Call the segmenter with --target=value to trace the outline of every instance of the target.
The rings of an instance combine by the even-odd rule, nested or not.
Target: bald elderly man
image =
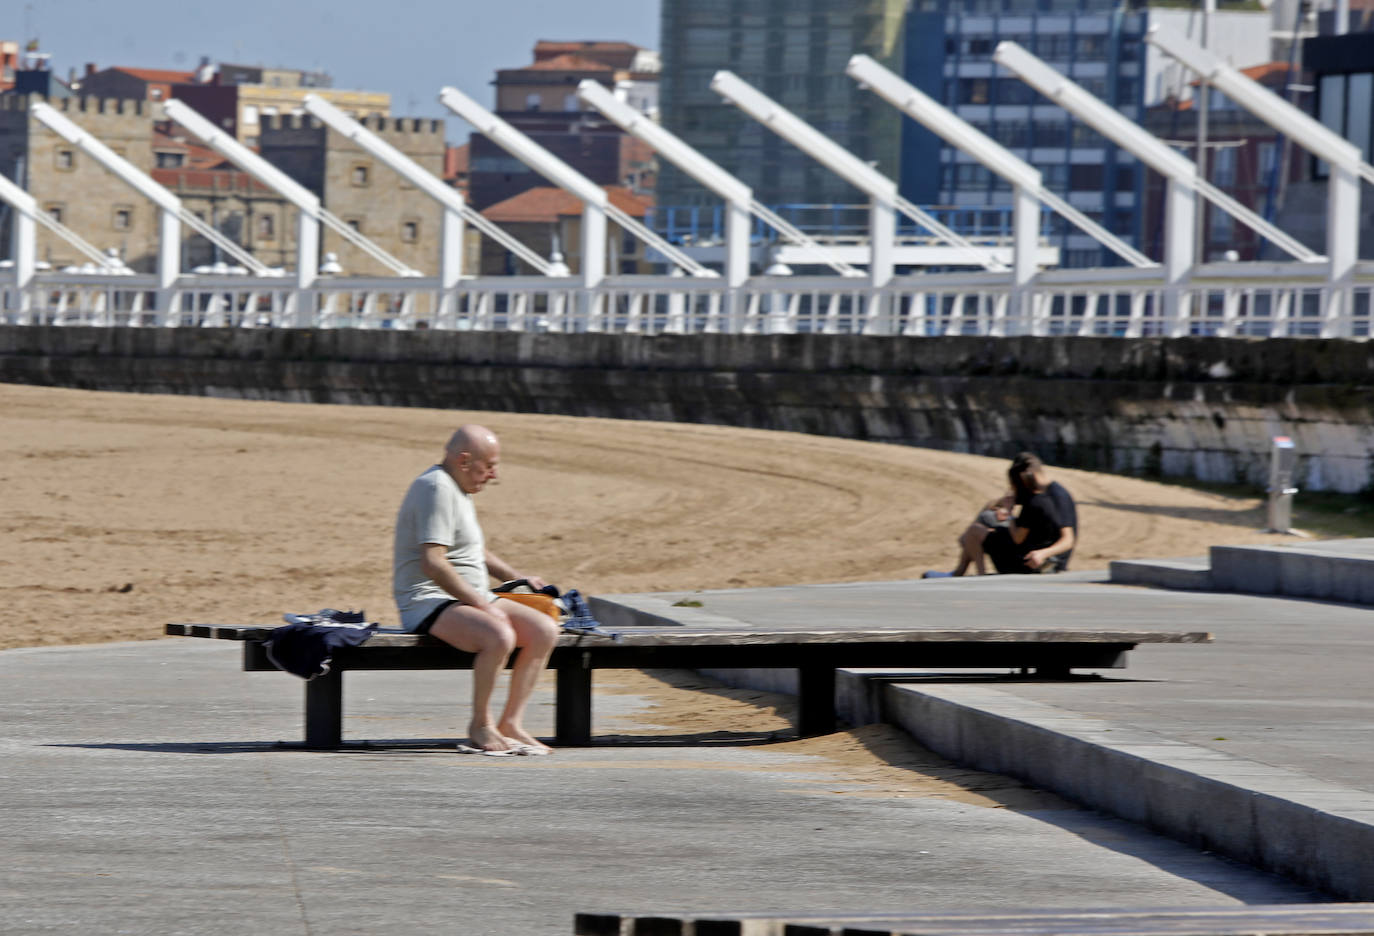
[[[541,578],[521,572],[486,548],[472,498],[497,476],[500,457],[499,439],[488,429],[475,425],[460,426],[446,445],[442,461],[421,474],[409,487],[398,513],[394,542],[393,591],[403,627],[409,632],[430,634],[462,651],[473,653],[473,701],[467,743],[458,745],[460,751],[495,755],[548,753],[550,749],[528,733],[522,724],[526,707],[555,645],[560,628],[549,616],[516,602],[497,597],[489,588],[492,573],[500,580],[527,578],[535,588],[545,585]],[[512,670],[508,696],[500,718],[493,721],[491,703],[497,677],[516,647],[520,651]]]

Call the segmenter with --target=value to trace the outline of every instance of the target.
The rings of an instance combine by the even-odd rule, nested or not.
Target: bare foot
[[[474,723],[469,725],[469,744],[487,751],[503,751],[510,750],[512,746],[504,735],[490,725],[479,725]]]
[[[508,745],[515,746],[523,746],[540,750],[547,752],[553,750],[535,738],[518,725],[502,724],[498,727]]]

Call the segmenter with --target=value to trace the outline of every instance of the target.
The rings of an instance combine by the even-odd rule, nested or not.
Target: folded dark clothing
[[[339,649],[362,644],[376,632],[378,624],[374,622],[339,622],[318,619],[314,620],[299,620],[274,629],[265,644],[266,655],[277,668],[309,680],[329,672],[333,654]]]

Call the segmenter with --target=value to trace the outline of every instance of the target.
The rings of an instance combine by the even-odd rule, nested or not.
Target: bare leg
[[[455,604],[445,609],[431,629],[431,634],[456,648],[476,655],[473,664],[473,703],[468,735],[470,745],[492,751],[507,750],[511,747],[494,724],[491,712],[491,701],[497,678],[516,644],[516,633],[512,624],[482,610]]]
[[[961,536],[959,541],[962,549],[959,568],[954,575],[963,575],[970,563],[976,567],[978,576],[986,574],[986,562],[982,546],[985,539],[992,529],[980,523],[972,523]]]
[[[532,608],[515,602],[501,601],[500,605],[509,615],[520,651],[513,667],[507,701],[496,727],[505,738],[523,744],[546,749],[545,745],[527,732],[523,725],[526,706],[536,687],[556,643],[560,628],[550,617]]]

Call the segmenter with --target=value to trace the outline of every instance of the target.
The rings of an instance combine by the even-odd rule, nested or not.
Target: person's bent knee
[[[502,602],[514,625],[517,645],[539,651],[550,650],[556,643],[561,630],[561,626],[548,615],[533,608],[513,602]]]

